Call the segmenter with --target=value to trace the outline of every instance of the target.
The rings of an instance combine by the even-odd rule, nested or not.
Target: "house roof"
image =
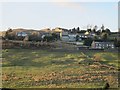
[[[87,31],[83,34],[88,35],[90,33]]]
[[[98,42],[94,41],[94,43],[98,43],[99,45],[99,43],[104,44],[102,43],[106,44],[111,43],[115,43],[113,42]]]
[[[52,30],[54,32],[62,32],[62,30],[57,28]]]
[[[54,29],[58,30],[56,29],[64,31],[68,31],[68,29],[57,27]]]

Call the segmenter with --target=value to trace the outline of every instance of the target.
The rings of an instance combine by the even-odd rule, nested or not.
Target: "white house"
[[[114,43],[115,42],[103,42],[97,41],[93,41],[91,45],[91,48],[98,49],[106,49],[104,48],[109,49],[114,49],[115,48]]]
[[[88,38],[88,35],[84,34],[85,33],[80,33],[79,36],[81,38]]]
[[[25,32],[17,32],[17,36],[23,36],[23,37],[27,36],[27,33]]]
[[[61,40],[67,42],[69,41],[69,36],[67,35],[62,35]]]
[[[74,34],[70,34],[68,35],[69,37],[69,41],[76,41],[76,35]]]

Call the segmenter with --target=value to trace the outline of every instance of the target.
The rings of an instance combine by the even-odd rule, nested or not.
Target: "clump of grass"
[[[101,61],[101,56],[99,54],[95,54],[93,57],[93,60],[97,62]]]
[[[8,52],[8,49],[4,49],[3,48],[2,53],[4,53]]]

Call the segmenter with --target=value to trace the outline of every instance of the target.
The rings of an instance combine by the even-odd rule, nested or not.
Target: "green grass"
[[[118,78],[117,76],[118,70],[117,72],[118,66],[118,55],[117,53],[107,52],[90,52],[90,51],[85,53],[81,52],[73,52],[75,53],[67,52],[63,52],[44,50],[39,50],[21,49],[9,49],[5,50],[2,50],[2,71],[3,87],[8,88],[21,88],[25,87],[34,88],[79,88],[99,88],[103,87],[105,82],[109,82],[111,88],[117,88],[118,82],[117,83]],[[93,58],[94,54],[95,55],[98,54],[101,56],[101,64],[103,64],[109,66],[104,68],[102,66],[96,65],[99,67],[95,67],[95,64],[90,65],[85,63],[86,64],[79,64],[80,61],[86,60],[90,60],[94,61]],[[110,69],[111,66],[115,68],[114,69]]]

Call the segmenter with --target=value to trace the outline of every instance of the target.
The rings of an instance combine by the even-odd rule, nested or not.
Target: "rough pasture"
[[[112,88],[118,88],[118,71],[119,67],[118,57],[118,53],[106,52],[81,52],[83,51],[72,52],[62,51],[62,52],[47,50],[42,50],[22,49],[5,49],[3,50],[2,51],[2,83],[4,88],[26,88],[24,87],[31,88],[103,88],[105,84],[105,83],[109,83],[111,89]],[[95,59],[99,59],[100,60],[95,60]]]

